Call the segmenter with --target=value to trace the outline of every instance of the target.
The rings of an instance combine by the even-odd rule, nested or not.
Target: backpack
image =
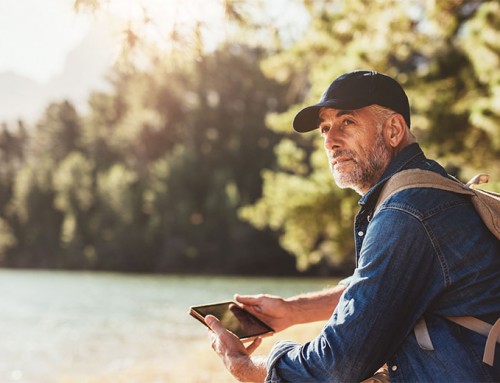
[[[384,201],[392,195],[400,191],[410,188],[432,188],[445,190],[459,194],[470,196],[473,205],[487,227],[499,240],[500,238],[500,194],[471,187],[475,185],[488,182],[489,176],[485,174],[480,174],[473,177],[466,185],[458,180],[444,177],[435,172],[418,169],[412,169],[399,172],[390,178],[383,187],[376,205],[376,208]]]
[[[500,194],[471,187],[475,185],[488,182],[489,176],[485,174],[480,174],[472,178],[468,183],[464,184],[457,179],[445,177],[435,172],[418,169],[411,169],[398,172],[387,181],[383,187],[375,207],[375,214],[382,202],[397,192],[411,188],[431,188],[445,190],[458,194],[470,196],[472,204],[489,230],[500,240]],[[445,318],[464,327],[487,337],[483,359],[484,363],[493,366],[496,342],[500,343],[500,317],[493,325],[471,316],[462,317],[447,317]],[[434,350],[426,324],[423,318],[415,325],[414,332],[419,346],[425,350]]]

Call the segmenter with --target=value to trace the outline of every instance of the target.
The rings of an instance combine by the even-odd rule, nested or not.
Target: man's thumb
[[[224,328],[220,322],[216,317],[211,315],[207,315],[204,319],[207,325],[214,333],[219,334],[223,332],[224,332]]]

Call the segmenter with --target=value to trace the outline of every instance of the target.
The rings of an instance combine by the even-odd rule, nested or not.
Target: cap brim
[[[308,132],[317,129],[319,124],[319,113],[320,109],[325,107],[329,108],[333,108],[343,110],[352,110],[359,109],[366,106],[365,103],[357,103],[352,101],[348,102],[344,100],[339,100],[332,99],[307,107],[301,110],[295,117],[293,121],[293,127],[295,131],[302,133]]]

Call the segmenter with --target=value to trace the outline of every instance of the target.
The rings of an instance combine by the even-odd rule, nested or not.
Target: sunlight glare
[[[127,0],[109,0],[104,9],[123,26],[136,27],[140,28],[144,38],[160,46],[171,43],[172,32],[182,33],[192,30],[197,24],[203,28],[203,36],[208,46],[216,44],[223,36],[224,14],[223,2],[218,0],[192,0],[188,1],[176,0],[143,0],[139,2],[131,2]]]

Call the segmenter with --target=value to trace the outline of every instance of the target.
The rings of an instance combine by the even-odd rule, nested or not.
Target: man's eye
[[[342,121],[342,125],[345,126],[349,125],[353,123],[353,121],[349,119],[345,119]]]
[[[328,127],[330,126],[321,126],[320,129],[320,131],[322,135],[327,134],[330,128]]]

